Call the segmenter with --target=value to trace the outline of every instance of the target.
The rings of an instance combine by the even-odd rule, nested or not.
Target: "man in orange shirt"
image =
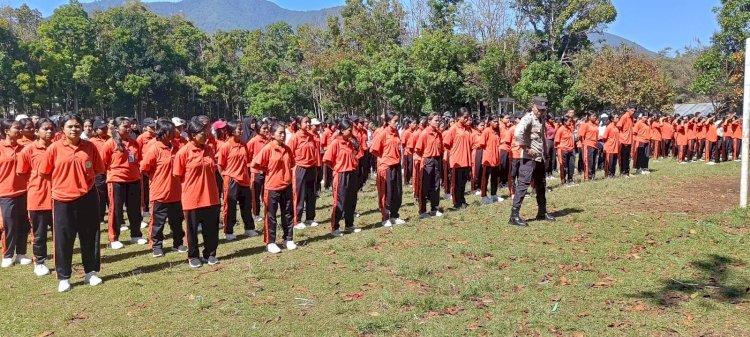
[[[402,165],[404,173],[404,185],[411,185],[412,178],[413,172],[413,155],[412,151],[408,147],[408,145],[411,140],[412,136],[415,131],[417,127],[417,121],[405,118],[403,123],[405,126],[400,136],[402,144],[403,152],[403,160]]]
[[[662,131],[661,129],[663,124],[664,118],[657,115],[653,117],[650,123],[650,144],[649,148],[651,153],[652,158],[656,161],[658,161],[661,151],[662,135],[661,137]]]
[[[296,132],[287,143],[287,145],[293,153],[296,165],[293,171],[293,179],[292,183],[293,187],[293,221],[295,229],[303,229],[308,226],[315,227],[318,225],[315,219],[316,202],[317,198],[315,194],[315,182],[317,178],[317,167],[320,166],[320,145],[313,135],[310,129],[310,117],[301,118]],[[302,222],[303,210],[305,213],[306,222]]]
[[[573,175],[575,171],[575,143],[574,136],[575,120],[573,116],[565,115],[562,120],[562,125],[557,128],[554,140],[554,145],[557,151],[557,157],[560,168],[560,175],[561,183],[564,183],[568,187],[575,186]]]
[[[616,126],[617,126],[620,132],[620,142],[621,146],[619,151],[620,157],[620,174],[626,176],[630,175],[630,167],[633,142],[633,116],[638,106],[633,102],[628,103],[626,111],[622,115]]]
[[[662,149],[659,157],[665,158],[669,158],[670,155],[674,148],[674,126],[672,117],[666,116],[663,121],[661,129],[662,143],[660,147]]]
[[[415,153],[421,158],[420,173],[421,186],[419,188],[420,193],[418,196],[420,217],[425,218],[435,216],[439,217],[443,214],[439,211],[440,191],[440,182],[442,178],[442,166],[443,147],[442,134],[439,129],[441,118],[438,113],[432,113],[428,118],[428,126],[420,133],[414,148]],[[428,213],[426,206],[428,200],[430,204],[430,210]]]
[[[594,112],[589,112],[586,121],[579,126],[578,136],[582,143],[582,151],[584,163],[584,180],[586,181],[594,179],[597,166],[597,160],[599,156],[598,149],[598,115]]]
[[[393,225],[403,224],[406,222],[401,219],[399,213],[402,202],[403,189],[402,184],[401,155],[401,142],[397,130],[399,120],[399,116],[389,112],[385,114],[384,119],[387,123],[385,128],[376,135],[373,139],[370,151],[378,158],[377,182],[381,213],[384,227],[390,227]]]
[[[497,194],[500,171],[499,163],[500,143],[499,119],[491,117],[478,140],[478,149],[482,149],[481,164],[482,171],[481,176],[481,188],[482,204],[488,204],[501,201],[503,200]],[[490,197],[487,196],[487,186],[489,182],[490,188]]]
[[[471,150],[473,142],[472,130],[466,123],[471,117],[469,110],[463,106],[459,111],[459,116],[454,124],[443,136],[443,142],[445,149],[449,152],[451,175],[451,191],[454,210],[457,210],[468,207],[465,198],[465,188],[471,177]]]
[[[688,117],[679,117],[674,121],[676,122],[675,131],[675,142],[677,149],[677,159],[680,164],[685,164],[690,160],[689,156],[688,144],[687,125]]]
[[[710,114],[705,121],[706,137],[705,147],[706,155],[705,160],[707,165],[715,165],[719,160],[719,139],[717,131],[717,128],[715,124],[716,120],[714,115]]]
[[[649,174],[648,165],[649,156],[648,155],[648,147],[650,139],[649,117],[647,112],[641,112],[633,129],[634,137],[634,144],[637,145],[635,163],[636,174]]]
[[[742,147],[742,142],[743,124],[741,118],[735,118],[732,137],[733,139],[733,157],[735,161],[739,161],[741,155],[744,155],[744,153],[741,153]]]
[[[605,155],[605,168],[604,173],[606,177],[615,178],[616,166],[619,160],[620,140],[619,130],[616,125],[620,118],[618,114],[613,114],[610,119],[608,124],[602,137],[605,143],[603,148]]]
[[[707,125],[705,117],[698,117],[696,125],[696,156],[697,160],[702,161],[706,161],[703,157],[706,147],[706,143]]]
[[[512,160],[511,153],[511,143],[513,135],[513,131],[511,131],[511,127],[510,116],[507,114],[503,114],[499,120],[500,143],[499,148],[499,182],[502,186],[506,186],[509,184],[511,160]]]

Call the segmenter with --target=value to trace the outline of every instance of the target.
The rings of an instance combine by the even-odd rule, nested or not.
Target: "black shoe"
[[[508,224],[516,226],[525,227],[529,226],[528,225],[520,216],[520,209],[518,208],[513,208],[511,214],[511,216],[508,222]]]
[[[160,257],[164,256],[164,254],[163,249],[159,247],[155,247],[154,249],[153,247],[153,257]]]
[[[544,221],[555,222],[556,220],[553,216],[548,213],[544,212],[539,212],[536,217],[536,220]]]

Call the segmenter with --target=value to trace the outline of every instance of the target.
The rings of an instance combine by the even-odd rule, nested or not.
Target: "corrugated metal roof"
[[[674,104],[674,114],[677,115],[682,116],[690,114],[695,114],[700,113],[704,115],[715,112],[712,103],[694,103],[692,104]]]

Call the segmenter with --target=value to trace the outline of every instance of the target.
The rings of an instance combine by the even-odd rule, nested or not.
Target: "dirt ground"
[[[708,181],[704,179],[692,179],[683,181],[673,186],[665,197],[662,191],[655,189],[651,191],[652,196],[627,201],[635,209],[646,210],[657,213],[686,214],[694,219],[714,214],[736,207],[739,203],[739,183],[735,177],[717,177]]]

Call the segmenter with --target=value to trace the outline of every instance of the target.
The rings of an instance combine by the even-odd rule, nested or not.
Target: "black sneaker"
[[[155,247],[154,249],[153,247],[153,257],[160,257],[164,256],[164,254],[163,249],[159,247]]]
[[[192,268],[197,268],[202,266],[202,263],[200,259],[198,258],[191,258],[189,261],[189,266]]]

